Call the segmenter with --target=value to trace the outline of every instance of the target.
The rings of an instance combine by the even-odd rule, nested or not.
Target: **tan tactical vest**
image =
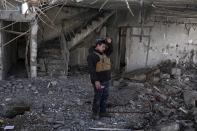
[[[104,54],[102,55],[96,52],[94,52],[95,54],[99,56],[100,59],[101,60],[97,62],[96,67],[96,72],[108,71],[111,70],[111,62],[109,57],[108,57]]]

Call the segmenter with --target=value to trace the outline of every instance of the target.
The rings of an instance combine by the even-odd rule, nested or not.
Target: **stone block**
[[[184,100],[186,105],[193,105],[191,106],[196,107],[197,105],[196,106],[197,102],[197,91],[185,91],[184,94]]]
[[[173,124],[166,125],[162,125],[157,127],[157,131],[179,131],[180,129],[180,125],[177,123],[171,123]]]
[[[181,69],[177,68],[172,68],[171,73],[172,75],[180,77],[178,76],[181,76]]]
[[[118,86],[120,85],[120,82],[115,80],[114,82],[113,80],[113,86],[117,87]]]

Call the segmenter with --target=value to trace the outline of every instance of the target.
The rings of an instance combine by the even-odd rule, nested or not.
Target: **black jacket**
[[[95,81],[105,82],[110,80],[111,78],[111,71],[108,71],[96,72],[96,65],[99,60],[100,60],[99,56],[94,53],[94,51],[101,54],[101,53],[95,50],[95,46],[91,47],[89,50],[89,54],[87,58],[89,71],[92,84],[93,83],[95,83]],[[113,48],[111,44],[110,44],[104,53],[109,57],[111,54],[113,50]]]

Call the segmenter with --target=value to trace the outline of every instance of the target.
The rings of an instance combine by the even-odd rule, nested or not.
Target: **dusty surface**
[[[130,80],[120,79],[110,88],[110,95],[108,107],[108,111],[112,114],[112,118],[103,118],[99,120],[91,120],[91,103],[93,96],[93,92],[92,87],[89,81],[89,75],[86,73],[81,73],[73,75],[67,78],[63,77],[57,78],[37,78],[33,80],[23,79],[12,79],[0,82],[0,121],[2,128],[8,125],[15,125],[15,130],[24,131],[48,131],[52,130],[63,131],[86,131],[90,128],[106,127],[109,128],[134,129],[154,130],[156,129],[160,130],[164,126],[175,123],[175,128],[169,130],[173,131],[176,130],[195,129],[196,122],[194,111],[195,107],[188,106],[185,104],[183,95],[186,90],[196,91],[197,77],[196,69],[185,70],[183,74],[177,78],[162,78],[158,83],[144,82],[131,82]],[[24,114],[18,115],[12,118],[9,118],[8,111],[14,107],[30,107],[30,111],[26,111]],[[180,107],[189,112],[185,113],[180,110]]]

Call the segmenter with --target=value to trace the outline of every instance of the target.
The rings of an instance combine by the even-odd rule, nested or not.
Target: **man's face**
[[[97,47],[98,51],[102,53],[105,51],[106,45],[104,44],[99,45],[98,43]]]

